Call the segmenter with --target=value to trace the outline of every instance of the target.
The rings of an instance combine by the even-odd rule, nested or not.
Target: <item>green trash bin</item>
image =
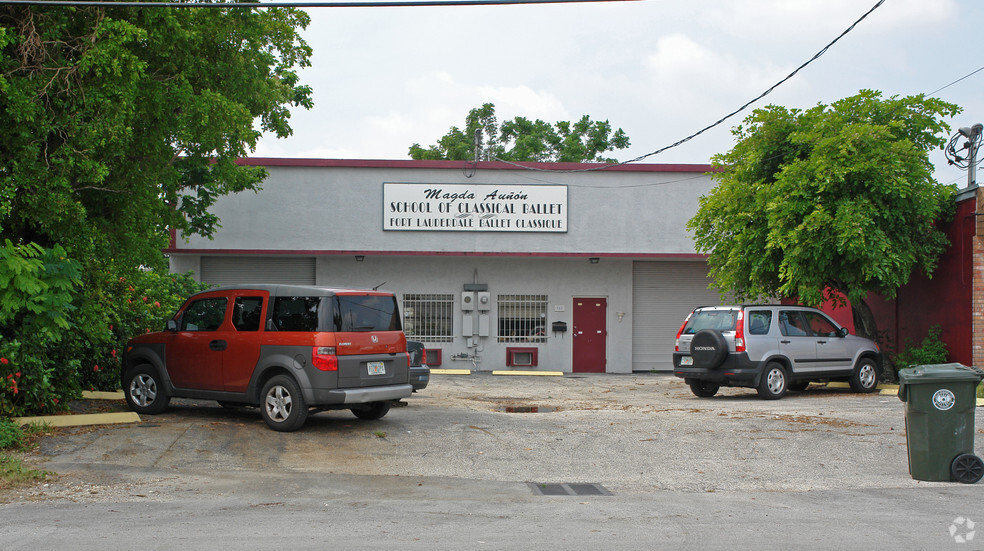
[[[965,483],[977,483],[984,475],[984,462],[974,454],[976,388],[984,376],[984,371],[956,363],[917,366],[899,371],[900,386],[898,396],[906,404],[905,417],[909,470],[913,479],[927,481],[957,481]]]

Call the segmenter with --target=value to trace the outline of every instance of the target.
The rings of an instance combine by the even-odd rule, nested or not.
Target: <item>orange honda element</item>
[[[331,409],[350,409],[357,418],[374,420],[383,417],[393,403],[410,396],[409,359],[395,295],[386,292],[285,285],[255,285],[218,288],[192,295],[166,325],[165,331],[138,336],[127,344],[120,380],[129,406],[140,414],[158,414],[166,409],[172,397],[215,400],[225,407],[258,407],[266,423],[275,431],[299,430],[309,414]]]

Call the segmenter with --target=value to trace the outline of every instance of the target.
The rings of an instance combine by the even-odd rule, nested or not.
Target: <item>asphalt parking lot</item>
[[[769,521],[800,519],[812,547],[835,548],[860,525],[876,526],[917,511],[930,532],[915,539],[878,527],[877,535],[906,549],[953,542],[946,533],[954,518],[984,518],[983,485],[914,481],[908,474],[903,403],[896,397],[815,386],[777,401],[761,401],[751,389],[723,389],[716,398],[698,399],[675,377],[645,374],[550,377],[501,377],[478,373],[470,376],[434,376],[430,386],[378,421],[360,421],[344,410],[313,415],[299,433],[278,433],[267,429],[256,411],[223,409],[213,402],[175,400],[167,412],[136,424],[65,430],[44,440],[33,460],[39,467],[60,473],[53,481],[5,497],[4,516],[41,514],[126,506],[135,515],[151,510],[175,511],[169,522],[195,527],[180,511],[197,507],[218,515],[267,510],[269,519],[317,506],[355,517],[363,510],[375,527],[344,547],[369,548],[394,532],[384,520],[388,514],[395,526],[411,520],[415,507],[473,511],[463,525],[482,519],[474,540],[509,546],[520,542],[533,521],[547,525],[534,534],[541,548],[566,548],[617,529],[629,549],[656,536],[673,547],[695,546],[700,526],[712,519],[719,528],[697,548],[760,542],[759,548],[782,548],[788,539],[746,539],[768,530]],[[470,538],[441,515],[416,519],[430,528],[408,543],[459,542]],[[584,533],[580,506],[599,506],[608,520],[598,532]],[[5,550],[39,543],[15,529],[0,542]],[[978,411],[975,424],[979,451],[984,420]],[[676,512],[698,507],[701,514],[667,513],[670,503]],[[837,521],[840,529],[818,522],[818,516]],[[253,520],[237,517],[248,534]],[[563,496],[540,495],[546,490],[571,493]],[[203,525],[201,537],[217,534]],[[57,529],[46,537],[68,537]],[[753,514],[761,506],[768,511],[764,516]]]

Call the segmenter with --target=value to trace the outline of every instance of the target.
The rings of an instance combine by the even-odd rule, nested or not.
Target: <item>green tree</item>
[[[298,33],[310,21],[306,13],[292,9],[178,9],[107,6],[60,7],[0,6],[0,173],[0,244],[7,243],[0,259],[0,334],[7,343],[18,342],[20,351],[50,349],[45,361],[66,365],[80,358],[60,358],[53,344],[69,331],[73,338],[95,331],[95,321],[117,318],[112,305],[90,297],[104,296],[119,277],[129,278],[141,269],[167,270],[161,250],[168,245],[169,233],[211,235],[219,221],[207,210],[222,194],[257,189],[266,173],[260,168],[239,166],[236,160],[252,151],[263,131],[288,136],[290,106],[311,107],[310,88],[299,83],[297,69],[309,65],[311,50]],[[33,303],[22,296],[32,288],[43,295]],[[32,309],[35,303],[45,303],[46,317]],[[46,334],[30,330],[33,322],[48,330]],[[86,358],[82,363],[103,364],[96,358]],[[92,353],[99,346],[73,353]]]
[[[480,108],[470,110],[465,122],[464,131],[454,126],[434,145],[425,149],[415,142],[409,149],[410,157],[417,160],[475,160],[475,145],[476,133],[481,136],[481,151],[479,158],[485,160],[495,159],[516,162],[594,162],[615,163],[614,159],[603,157],[604,153],[618,149],[626,149],[630,144],[629,139],[621,128],[613,131],[608,121],[593,121],[586,115],[576,122],[562,121],[552,124],[539,119],[533,121],[520,117],[498,124],[493,103],[486,103]]]
[[[743,301],[786,296],[814,306],[828,300],[849,300],[858,334],[877,339],[877,326],[865,299],[873,291],[891,299],[916,269],[929,276],[949,242],[935,224],[952,214],[954,187],[940,186],[934,179],[928,152],[945,144],[948,127],[941,118],[959,113],[959,106],[920,96],[882,98],[880,92],[863,90],[858,95],[803,111],[776,106],[757,110],[733,131],[738,143],[728,152],[714,156],[716,188],[700,200],[698,212],[688,223],[698,251],[706,254],[715,286]]]

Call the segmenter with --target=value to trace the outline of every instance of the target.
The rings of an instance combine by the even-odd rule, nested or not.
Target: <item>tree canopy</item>
[[[502,160],[514,162],[594,162],[615,163],[614,159],[603,156],[607,152],[627,148],[630,144],[628,137],[621,128],[613,131],[608,121],[593,121],[586,115],[576,122],[561,121],[551,124],[539,119],[532,121],[520,116],[498,125],[494,104],[488,103],[469,111],[463,130],[453,126],[437,143],[425,149],[415,142],[409,149],[410,157],[417,160],[475,160],[475,134],[480,131],[482,148],[480,160]]]
[[[180,9],[120,7],[109,4],[91,7],[0,5],[0,167],[0,338],[0,352],[7,361],[26,339],[71,337],[79,342],[75,353],[92,354],[96,343],[105,343],[120,311],[106,302],[111,283],[139,275],[140,268],[167,269],[161,250],[168,245],[169,233],[211,235],[219,222],[207,209],[222,194],[257,189],[265,175],[261,168],[239,166],[236,161],[253,150],[262,132],[289,136],[289,107],[311,107],[310,88],[300,84],[297,69],[309,65],[311,50],[298,33],[309,23],[308,14],[292,9]]]
[[[954,188],[937,184],[927,152],[944,146],[949,128],[941,119],[961,111],[958,106],[921,95],[883,99],[880,92],[864,90],[854,96],[803,111],[773,105],[757,110],[732,131],[738,142],[729,152],[713,156],[715,189],[700,200],[698,212],[688,223],[699,252],[707,253],[710,272],[718,288],[740,300],[787,297],[812,305],[847,299],[851,302],[856,328],[862,336],[877,338],[874,320],[864,300],[871,291],[891,299],[916,269],[929,276],[949,242],[936,224],[952,213]]]

